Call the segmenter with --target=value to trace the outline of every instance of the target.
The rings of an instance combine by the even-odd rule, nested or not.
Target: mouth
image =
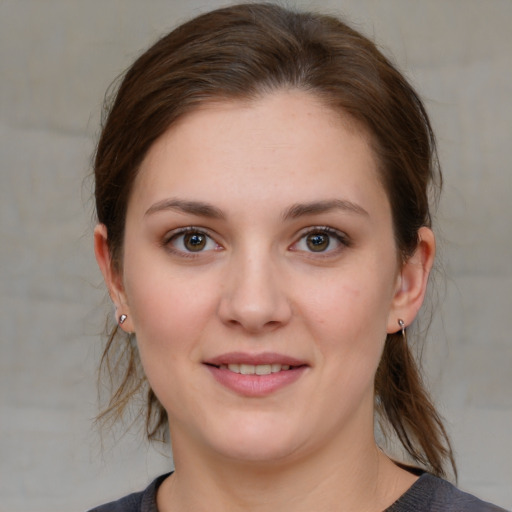
[[[260,397],[273,393],[294,383],[303,375],[309,364],[304,361],[281,354],[271,353],[254,354],[242,353],[228,353],[203,362],[210,371],[212,375],[218,382],[232,391],[245,396]]]
[[[284,371],[288,371],[298,367],[285,364],[276,363],[272,364],[260,364],[256,365],[252,364],[236,363],[230,364],[222,364],[216,367],[221,370],[227,370],[234,373],[245,375],[267,375]]]
[[[267,375],[295,369],[302,367],[309,366],[307,362],[284,354],[266,352],[258,354],[254,354],[241,352],[231,352],[214,357],[204,361],[204,364],[215,367],[222,370],[228,370],[232,372],[247,375]]]

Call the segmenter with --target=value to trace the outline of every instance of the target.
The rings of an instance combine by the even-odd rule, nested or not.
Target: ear
[[[399,332],[400,328],[398,321],[401,318],[406,326],[410,325],[416,316],[423,302],[425,296],[429,275],[433,265],[435,254],[435,237],[431,229],[423,226],[418,232],[419,243],[414,253],[403,265],[397,277],[397,284],[388,320],[387,333]]]
[[[99,224],[95,227],[94,234],[94,249],[97,262],[100,269],[109,292],[110,297],[116,308],[116,319],[119,323],[119,319],[122,314],[127,315],[127,320],[122,324],[123,331],[132,332],[133,326],[128,304],[126,298],[122,277],[113,264],[108,244],[108,235],[106,226],[103,224]]]

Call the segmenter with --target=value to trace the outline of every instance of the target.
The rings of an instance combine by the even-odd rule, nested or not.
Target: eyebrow
[[[203,217],[207,217],[217,219],[224,219],[225,215],[219,208],[207,203],[199,201],[191,201],[178,199],[172,198],[174,199],[166,199],[158,202],[151,206],[145,213],[145,215],[153,214],[158,212],[171,210]]]
[[[357,215],[369,216],[368,212],[359,205],[350,201],[338,199],[318,201],[307,203],[298,203],[291,206],[284,212],[283,217],[285,220],[298,218],[302,216],[326,213],[335,210],[340,210],[345,212],[359,214]]]
[[[283,214],[283,220],[295,219],[302,216],[326,213],[335,210],[340,210],[345,212],[368,216],[368,212],[363,208],[357,204],[350,201],[337,199],[317,201],[306,203],[297,203],[286,209]],[[222,210],[208,203],[200,201],[192,201],[173,198],[160,201],[151,206],[145,213],[145,215],[150,215],[158,212],[171,210],[203,217],[218,219],[225,219],[226,216]]]

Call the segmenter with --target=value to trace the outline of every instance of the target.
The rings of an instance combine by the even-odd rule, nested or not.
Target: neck
[[[158,493],[158,509],[163,512],[202,511],[256,512],[272,510],[293,510],[297,512],[331,510],[347,512],[382,511],[394,502],[417,478],[394,465],[376,446],[372,435],[370,441],[358,446],[358,443],[320,448],[304,457],[268,463],[242,461],[221,459],[218,455],[206,457],[204,453],[195,458],[188,450],[185,458],[179,451],[175,452],[176,472],[165,481]]]

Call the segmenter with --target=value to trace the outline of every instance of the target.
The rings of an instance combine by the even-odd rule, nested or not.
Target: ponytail
[[[400,333],[388,334],[381,361],[376,374],[375,383],[375,392],[377,399],[377,409],[384,427],[389,426],[393,429],[401,443],[412,459],[434,475],[441,477],[446,476],[445,462],[449,461],[456,479],[457,471],[451,444],[441,418],[434,405],[424,385],[416,362],[410,351],[405,334]]]

